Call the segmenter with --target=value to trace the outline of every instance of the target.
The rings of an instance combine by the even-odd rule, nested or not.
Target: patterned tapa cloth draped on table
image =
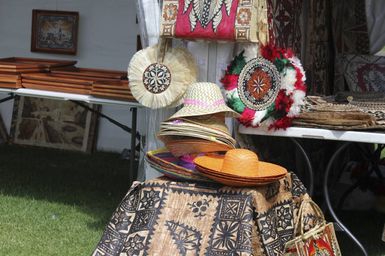
[[[294,222],[301,201],[308,196],[302,183],[294,174],[290,173],[285,177],[272,184],[251,188],[238,188],[202,183],[193,183],[177,182],[162,178],[144,182],[135,182],[113,215],[93,255],[118,255],[122,256],[131,255],[254,255],[281,255],[284,243],[293,238]],[[314,224],[314,214],[309,208],[305,220],[308,228]]]

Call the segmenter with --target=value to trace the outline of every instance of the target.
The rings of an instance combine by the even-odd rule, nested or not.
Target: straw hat
[[[184,118],[182,117],[177,119],[188,123],[195,124],[198,126],[201,126],[215,130],[228,134],[230,134],[225,122],[225,115],[223,112],[221,113],[207,115]]]
[[[229,117],[237,117],[240,115],[234,111],[226,105],[222,94],[220,89],[215,83],[201,82],[192,84],[187,88],[186,93],[184,99],[184,106],[177,112],[172,116],[168,119],[173,119],[181,117],[185,117],[205,115],[223,112]]]
[[[266,181],[266,178],[273,177],[280,178],[288,172],[285,168],[278,165],[266,162],[259,161],[258,156],[253,152],[249,150],[245,149],[233,149],[228,151],[227,151],[225,155],[215,156],[201,156],[194,159],[194,163],[199,166],[207,170],[211,170],[214,173],[221,174],[224,178],[228,177],[229,179],[233,178],[237,179],[241,178],[254,179],[264,181]]]
[[[230,178],[228,177],[219,175],[210,170],[205,169],[197,165],[196,170],[201,173],[208,178],[222,184],[234,187],[251,187],[270,184],[271,183],[276,181],[277,179],[262,180],[258,180],[246,179],[247,178],[241,179]],[[279,178],[283,178],[285,176],[284,175],[279,177]]]
[[[181,159],[175,157],[165,148],[155,150],[147,152],[145,159],[148,163],[152,167],[167,176],[174,179],[178,179],[196,181],[203,181],[208,182],[210,180],[200,173],[195,170],[195,165],[192,163],[193,167],[188,166],[180,164],[182,163]]]
[[[174,156],[179,157],[184,155],[197,153],[216,152],[227,151],[231,149],[235,149],[233,145],[229,145],[216,140],[215,141],[211,141],[203,139],[194,138],[186,137],[182,139],[178,139],[172,138],[176,136],[160,136],[159,139],[164,143],[167,148]]]
[[[173,48],[169,49],[165,52],[163,60],[161,61],[159,50],[157,45],[155,46],[146,48],[137,52],[132,58],[128,67],[128,76],[130,89],[133,95],[138,102],[147,107],[155,109],[165,107],[174,107],[182,104],[182,99],[188,86],[192,83],[196,81],[197,75],[197,68],[194,57],[184,48]]]

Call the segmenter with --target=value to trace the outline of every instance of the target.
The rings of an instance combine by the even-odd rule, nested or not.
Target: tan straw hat
[[[181,117],[197,116],[218,113],[223,112],[229,117],[237,117],[240,115],[234,111],[226,105],[222,94],[220,89],[215,83],[202,82],[191,84],[187,89],[184,99],[184,106],[177,112],[172,116],[168,119],[173,119]]]
[[[264,178],[275,177],[281,177],[288,172],[285,168],[278,165],[266,162],[259,161],[258,156],[253,152],[249,150],[245,149],[234,149],[227,151],[225,155],[217,156],[201,156],[194,159],[194,163],[198,166],[205,168],[207,170],[211,170],[215,173],[219,173],[226,174],[230,178],[244,178],[255,179],[260,180]]]
[[[211,141],[203,139],[187,137],[183,139],[177,139],[171,138],[175,136],[162,136],[160,138],[167,148],[174,156],[178,157],[189,154],[199,153],[214,152],[227,151],[234,148],[234,146],[226,144],[221,142]]]

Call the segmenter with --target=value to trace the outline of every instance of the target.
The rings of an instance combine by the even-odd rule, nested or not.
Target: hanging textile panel
[[[269,34],[269,41],[279,47],[286,48],[292,48],[297,56],[301,56],[302,38],[303,28],[302,30],[301,20],[302,6],[303,0],[268,0],[268,12]]]
[[[260,42],[265,43],[267,38],[267,19],[266,0],[218,0],[214,1],[208,0],[165,0],[163,4],[161,30],[161,36],[174,38],[215,40],[219,40],[243,42]]]
[[[306,53],[305,68],[307,77],[308,93],[312,95],[316,94],[327,95],[331,94],[332,90],[333,59],[331,39],[330,24],[331,15],[330,8],[330,0],[309,0],[309,7],[307,15],[307,28]]]
[[[335,47],[337,53],[365,54],[369,54],[369,38],[365,5],[365,0],[335,0],[331,1],[333,13],[332,18],[332,26],[333,30]]]

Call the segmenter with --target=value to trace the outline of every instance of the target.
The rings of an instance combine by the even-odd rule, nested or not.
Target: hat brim
[[[239,180],[231,178],[231,179],[227,177],[223,177],[215,174],[212,172],[198,166],[197,165],[196,170],[200,172],[205,176],[217,182],[228,186],[237,187],[250,187],[261,186],[269,184],[275,182],[280,179],[284,177],[285,175],[281,176],[278,178],[266,180],[257,180],[247,179]]]
[[[232,117],[237,118],[241,115],[225,105],[221,106],[214,109],[198,109],[186,107],[183,107],[168,119],[169,120],[170,120],[182,117],[198,116],[205,115],[220,113],[225,113],[226,118],[227,117]]]
[[[179,157],[183,155],[194,153],[219,152],[234,149],[234,147],[227,144],[210,141],[202,139],[197,139],[193,138],[189,139],[183,139],[179,140],[170,138],[170,136],[157,136],[163,142],[168,149],[174,156]]]
[[[229,174],[229,175],[208,169],[202,167],[198,165],[196,165],[195,170],[200,171],[203,175],[207,176],[207,174],[220,178],[221,178],[233,181],[238,181],[242,182],[255,184],[256,183],[264,183],[274,181],[283,177],[288,174],[283,174],[278,176],[264,177],[260,178],[240,177],[233,175]]]
[[[201,156],[194,159],[194,163],[199,166],[216,172],[218,173],[225,174],[231,177],[232,176],[238,178],[259,178],[257,179],[265,178],[278,177],[287,173],[286,168],[278,165],[266,162],[259,161],[259,166],[256,166],[256,170],[255,175],[243,175],[240,172],[238,175],[232,174],[227,173],[222,170],[222,167],[224,159],[224,154],[219,156]]]
[[[191,169],[178,165],[178,159],[173,156],[167,149],[163,148],[151,151],[148,151],[144,159],[155,169],[167,176],[176,179],[180,179],[196,181],[210,181],[203,175],[202,175],[194,169]]]
[[[168,177],[174,179],[178,180],[197,181],[211,182],[213,181],[209,179],[204,176],[205,175],[200,175],[198,171],[196,175],[190,173],[182,172],[172,168],[168,168],[164,166],[158,164],[154,162],[149,158],[146,155],[145,160],[152,168],[153,168]]]

